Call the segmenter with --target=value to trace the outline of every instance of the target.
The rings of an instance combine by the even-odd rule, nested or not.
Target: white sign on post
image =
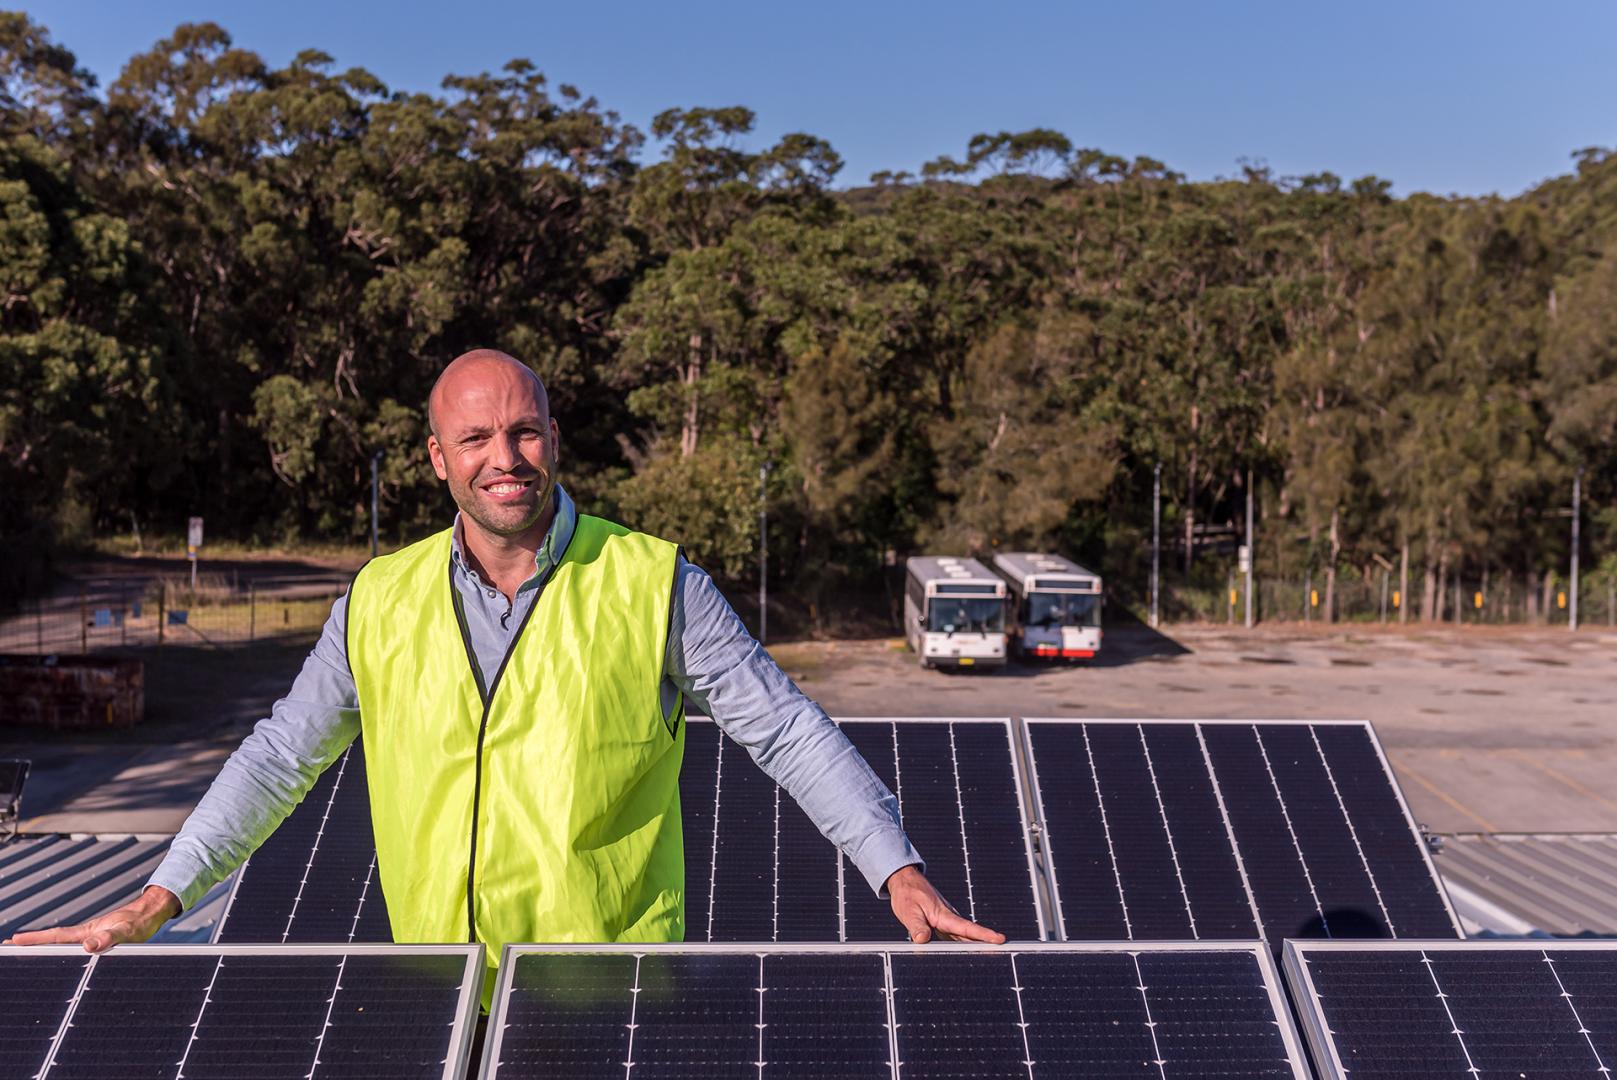
[[[187,556],[191,563],[191,588],[194,595],[196,587],[196,581],[198,553],[203,541],[203,517],[193,516],[188,519]]]
[[[1250,572],[1251,568],[1251,548],[1247,545],[1240,545],[1238,548],[1238,572],[1244,574]]]

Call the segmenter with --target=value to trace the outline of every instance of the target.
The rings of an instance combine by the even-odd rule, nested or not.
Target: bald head
[[[549,523],[556,478],[559,434],[543,383],[530,368],[503,352],[481,349],[459,356],[443,370],[429,396],[429,455],[438,477],[446,481],[452,496],[470,525],[487,537],[526,538],[536,551]]]
[[[444,414],[444,403],[469,390],[477,392],[492,384],[515,382],[529,384],[534,395],[534,404],[540,417],[548,421],[550,415],[547,391],[540,377],[525,364],[506,353],[492,349],[476,349],[459,355],[447,365],[435,382],[428,399],[428,416],[430,432],[441,439],[444,435],[439,420]]]

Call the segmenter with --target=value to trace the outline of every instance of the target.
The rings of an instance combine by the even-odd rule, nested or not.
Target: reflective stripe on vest
[[[677,547],[582,514],[571,542],[519,629],[492,685],[484,688],[453,586],[449,530],[368,564],[355,579],[348,606],[348,655],[358,694],[380,878],[396,942],[483,941],[492,968],[504,943],[681,941],[684,929],[684,867],[678,781],[684,743],[683,706],[665,721],[660,696]]]

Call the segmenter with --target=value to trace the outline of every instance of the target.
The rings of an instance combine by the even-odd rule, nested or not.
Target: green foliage
[[[212,535],[289,541],[363,538],[371,457],[380,451],[384,533],[403,541],[443,522],[449,505],[423,454],[425,394],[444,362],[472,346],[500,347],[528,361],[550,386],[569,483],[587,505],[675,539],[727,578],[750,576],[757,547],[758,467],[768,461],[773,570],[812,604],[828,589],[869,593],[888,551],[1053,546],[1100,565],[1126,595],[1143,581],[1153,467],[1162,465],[1170,567],[1217,596],[1226,568],[1196,562],[1210,526],[1228,541],[1254,478],[1265,573],[1365,571],[1406,551],[1433,596],[1445,574],[1537,576],[1565,562],[1566,488],[1582,465],[1592,555],[1617,542],[1617,158],[1580,150],[1575,170],[1515,199],[1391,198],[1385,179],[1278,178],[1260,163],[1243,163],[1241,179],[1193,184],[1152,157],[1121,158],[1046,129],[981,133],[919,173],[878,172],[869,188],[833,191],[841,160],[824,140],[797,132],[762,146],[746,107],[667,109],[644,136],[596,100],[516,59],[498,71],[446,77],[438,94],[401,93],[314,50],[276,70],[213,24],[188,24],[133,58],[103,97],[70,52],[24,14],[0,14],[0,525],[13,551],[67,532],[170,531],[203,512]]]

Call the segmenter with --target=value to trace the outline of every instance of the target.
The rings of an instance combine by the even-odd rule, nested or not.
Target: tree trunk
[[[1555,605],[1554,607],[1556,574],[1553,570],[1544,575],[1543,582],[1542,607],[1544,621],[1548,623],[1554,620]]]
[[[1334,623],[1336,619],[1336,596],[1337,562],[1340,554],[1339,531],[1339,508],[1333,508],[1330,526],[1330,559],[1326,571],[1326,589],[1324,601],[1324,618],[1327,623]]]
[[[1437,568],[1429,546],[1428,547],[1423,578],[1423,594],[1421,602],[1421,621],[1430,622],[1434,620],[1436,608],[1437,584]]]
[[[1406,536],[1401,545],[1399,619],[1400,624],[1407,624],[1410,601],[1408,588],[1409,584],[1409,542]]]
[[[1539,580],[1535,570],[1529,565],[1524,576],[1524,592],[1525,620],[1530,623],[1538,622],[1540,615]]]
[[[1449,557],[1446,547],[1439,555],[1436,594],[1434,598],[1434,622],[1441,623],[1446,616]]]
[[[1187,473],[1187,493],[1185,517],[1185,537],[1184,570],[1187,580],[1191,572],[1193,560],[1197,458],[1195,443],[1196,435],[1199,424],[1199,409],[1193,404],[1191,410],[1191,436],[1192,442]]]
[[[690,338],[687,364],[682,376],[687,399],[681,434],[681,457],[693,456],[697,447],[699,432],[699,392],[697,384],[702,373],[702,336],[694,333]]]

